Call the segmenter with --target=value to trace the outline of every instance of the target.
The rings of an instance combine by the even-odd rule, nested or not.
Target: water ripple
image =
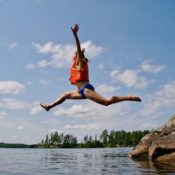
[[[136,162],[128,158],[128,152],[130,152],[131,148],[114,148],[112,149],[0,149],[0,174],[11,175],[65,175],[117,175],[154,175],[171,175],[175,174],[175,169],[169,167],[165,167],[161,165],[155,165],[151,163],[147,162]]]

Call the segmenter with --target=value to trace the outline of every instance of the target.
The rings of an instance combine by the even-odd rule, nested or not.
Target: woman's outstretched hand
[[[73,33],[73,34],[77,34],[77,33],[79,29],[79,25],[77,24],[75,24],[73,28],[72,26],[71,29]]]

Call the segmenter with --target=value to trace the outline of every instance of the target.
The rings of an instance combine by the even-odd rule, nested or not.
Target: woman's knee
[[[66,92],[66,94],[65,92],[61,98],[63,99],[67,99],[71,97],[71,92]]]
[[[69,99],[81,99],[82,98],[80,94],[78,92],[74,91],[69,91],[71,92],[66,92],[63,96],[62,98],[66,99],[64,100]]]
[[[111,104],[111,100],[109,99],[104,98],[98,95],[98,94],[91,90],[87,89],[85,89],[84,93],[87,98],[97,103],[102,105],[107,106]]]
[[[108,100],[107,100],[103,102],[104,107],[105,106],[108,106],[112,103]]]
[[[108,106],[114,103],[113,102],[112,98],[111,97],[110,99],[106,99],[102,102],[104,106]]]

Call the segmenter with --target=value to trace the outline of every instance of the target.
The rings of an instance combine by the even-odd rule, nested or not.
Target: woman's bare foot
[[[44,105],[40,103],[40,106],[46,110],[47,111],[51,110],[49,109],[51,108],[47,105]]]
[[[141,99],[139,97],[135,96],[130,96],[130,99],[128,100],[132,101],[141,102]]]
[[[113,103],[123,102],[121,101],[132,101],[141,102],[141,99],[139,97],[135,96],[113,96],[110,101],[111,101],[111,105]]]

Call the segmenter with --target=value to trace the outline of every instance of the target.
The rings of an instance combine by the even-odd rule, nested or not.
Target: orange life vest
[[[73,62],[70,69],[70,79],[69,79],[72,85],[73,84],[74,84],[81,81],[89,81],[88,68],[88,59],[84,58],[83,59],[83,68],[81,69],[77,69],[76,67],[78,60],[76,56],[73,58]]]

